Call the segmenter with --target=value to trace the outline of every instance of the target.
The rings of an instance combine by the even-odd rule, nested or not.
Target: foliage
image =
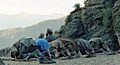
[[[80,3],[76,3],[74,6],[75,10],[76,9],[80,8]]]

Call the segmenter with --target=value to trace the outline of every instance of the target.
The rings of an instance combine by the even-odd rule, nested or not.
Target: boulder
[[[76,13],[71,12],[71,15],[69,15],[65,22],[66,22],[64,26],[60,28],[62,28],[62,33],[65,37],[69,38],[73,38],[80,37],[84,34],[85,34],[86,30],[85,32],[85,28],[82,22],[81,15],[80,16],[81,12],[82,11],[78,12],[74,12]]]

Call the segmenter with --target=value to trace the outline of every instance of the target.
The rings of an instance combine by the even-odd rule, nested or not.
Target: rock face
[[[5,65],[5,64],[0,58],[0,65]]]
[[[114,26],[117,36],[120,37],[120,1],[118,0],[115,4],[113,8],[113,16]]]
[[[81,17],[81,15],[80,15],[82,11],[77,11],[79,12],[75,12],[73,13],[72,11],[71,15],[69,15],[65,22],[66,22],[65,25],[64,25],[62,30],[61,30],[65,36],[66,37],[72,38],[81,37],[84,33],[85,35],[85,28],[81,20],[82,20]]]
[[[119,45],[118,38],[120,30],[119,31],[120,25],[119,14],[117,14],[117,13],[113,15],[112,10],[113,7],[115,9],[117,7],[118,7],[117,9],[119,9],[118,4],[118,3],[120,4],[120,2],[118,2],[117,4],[116,0],[112,1],[114,0],[86,0],[85,3],[85,7],[82,8],[78,10],[74,9],[76,10],[72,12],[71,13],[67,18],[65,22],[65,24],[60,30],[63,35],[64,36],[68,38],[83,38],[88,40],[95,37],[101,37],[111,49],[111,50],[115,51],[119,49]],[[117,5],[115,3],[116,1]],[[115,20],[113,18],[114,16]],[[115,10],[113,10],[115,11],[117,10]],[[117,12],[119,12],[118,10]],[[116,17],[117,16],[119,17]]]

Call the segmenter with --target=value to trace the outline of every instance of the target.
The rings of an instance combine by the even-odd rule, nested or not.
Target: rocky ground
[[[97,55],[97,57],[89,58],[79,58],[68,60],[57,60],[57,63],[55,64],[38,64],[40,63],[36,61],[30,62],[25,62],[11,61],[4,61],[6,65],[119,65],[120,63],[120,54],[116,54],[118,55],[108,55],[110,56],[106,55]]]

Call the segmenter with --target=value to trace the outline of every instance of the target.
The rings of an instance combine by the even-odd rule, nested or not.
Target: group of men
[[[13,44],[11,52],[11,57],[17,59],[24,59],[28,60],[32,58],[36,58],[40,60],[40,63],[55,63],[54,59],[53,61],[53,56],[51,55],[56,55],[50,51],[51,45],[48,43],[50,42],[56,39],[57,38],[53,35],[53,31],[51,29],[47,29],[46,36],[46,38],[42,32],[36,40],[34,40],[31,38],[23,38],[21,39],[17,42]]]
[[[15,50],[11,51],[11,57],[19,59],[26,59],[28,60],[32,58],[36,58],[39,59],[40,63],[56,63],[53,59],[59,58],[60,60],[60,58],[69,59],[76,57],[80,57],[85,54],[88,55],[85,57],[95,57],[96,52],[97,53],[101,53],[105,52],[105,54],[112,54],[110,49],[109,48],[101,38],[93,38],[88,41],[83,39],[68,39],[63,36],[62,36],[56,31],[54,35],[53,36],[53,31],[51,29],[47,29],[46,37],[45,38],[44,34],[40,34],[38,38],[34,41],[34,40],[31,39],[33,38],[25,39],[27,40],[22,39],[15,43],[12,48]]]

